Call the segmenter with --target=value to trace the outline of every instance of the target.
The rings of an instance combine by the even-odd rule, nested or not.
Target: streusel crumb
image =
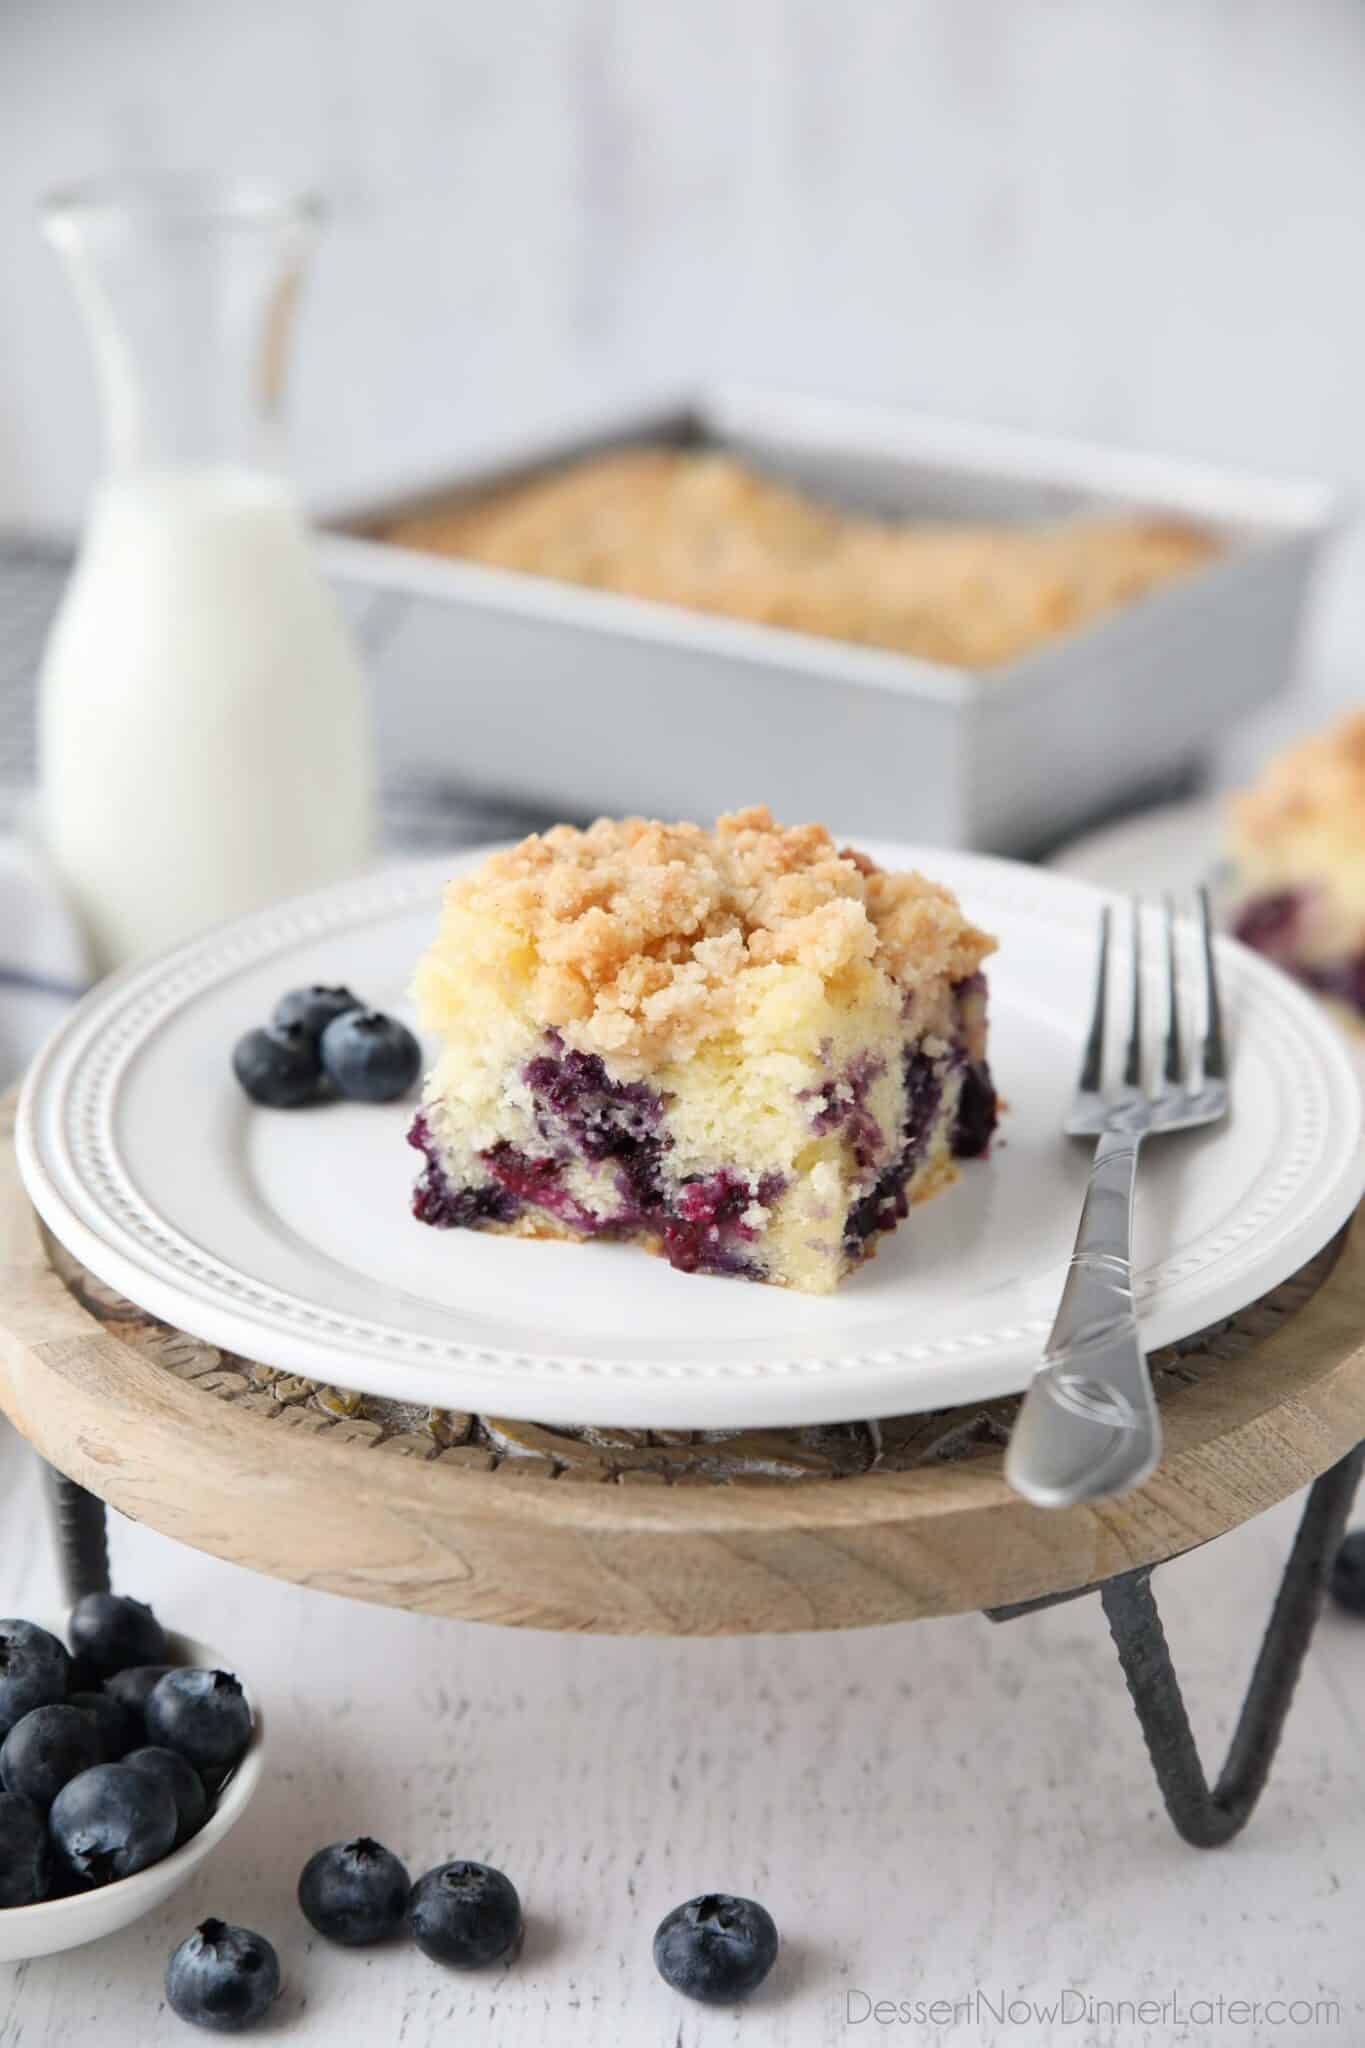
[[[1365,709],[1351,712],[1326,731],[1310,737],[1274,757],[1257,784],[1231,799],[1230,818],[1235,836],[1245,847],[1265,856],[1308,833],[1351,849],[1365,845]]]
[[[416,511],[379,529],[382,538],[420,550],[960,666],[993,667],[1194,571],[1220,551],[1216,537],[1179,521],[1140,514],[1071,519],[1052,526],[944,524],[874,517],[826,504],[715,449],[636,447],[588,458],[469,498]]]
[[[720,817],[713,832],[689,823],[601,819],[584,831],[562,825],[489,857],[478,870],[449,884],[445,916],[454,925],[472,915],[509,972],[531,977],[535,1011],[583,1048],[630,1059],[686,1058],[699,1042],[731,1026],[741,1006],[754,1002],[754,978],[781,966],[802,969],[830,990],[863,979],[893,983],[906,1000],[975,975],[996,942],[968,921],[951,891],[917,873],[889,874],[855,849],[839,849],[820,824],[780,828],[763,806]]]

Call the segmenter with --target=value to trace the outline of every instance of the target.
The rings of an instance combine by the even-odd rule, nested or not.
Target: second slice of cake
[[[410,1138],[427,1160],[412,1202],[420,1221],[544,1236],[634,1238],[684,1270],[737,1275],[815,1292],[826,1292],[922,1199],[950,1181],[955,1160],[986,1150],[997,1111],[986,1055],[986,991],[980,968],[995,942],[969,922],[951,892],[917,874],[889,874],[815,825],[781,830],[761,807],[719,819],[714,831],[628,819],[533,836],[450,884],[439,931],[416,974],[419,1018],[441,1043]]]
[[[1233,799],[1228,819],[1227,850],[1231,872],[1231,918],[1234,934],[1343,1007],[1359,1022],[1365,1020],[1365,711],[1353,711],[1324,732],[1313,734],[1275,756],[1256,783]]]

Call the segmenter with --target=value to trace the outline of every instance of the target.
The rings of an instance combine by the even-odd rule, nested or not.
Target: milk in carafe
[[[53,867],[87,933],[100,970],[181,940],[210,922],[363,868],[374,844],[367,686],[289,484],[272,460],[289,308],[315,210],[259,186],[168,178],[91,188],[50,202],[45,225],[67,262],[92,330],[110,430],[111,469],[92,497],[81,552],[46,649],[39,685],[40,826]]]
[[[286,484],[263,473],[225,469],[112,477],[96,490],[82,554],[48,644],[38,692],[42,838],[102,967],[172,944],[206,923],[361,868],[371,848],[371,795],[365,683]]]

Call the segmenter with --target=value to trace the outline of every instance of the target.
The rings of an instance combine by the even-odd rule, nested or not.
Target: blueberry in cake
[[[1365,1018],[1365,711],[1355,711],[1329,730],[1285,750],[1271,762],[1258,783],[1234,799],[1229,815],[1228,850],[1233,870],[1232,927],[1239,938],[1277,962],[1314,989],[1343,1003],[1357,1018]]]
[[[986,1151],[997,1107],[986,1056],[986,989],[980,966],[995,942],[969,922],[951,892],[918,874],[889,874],[815,825],[781,829],[761,807],[720,818],[714,830],[629,819],[533,836],[450,883],[438,935],[417,969],[419,1018],[440,1045],[409,1140],[426,1158],[412,1203],[420,1221],[541,1236],[634,1239],[687,1272],[726,1273],[814,1292],[830,1291],[918,1201],[948,1184],[956,1160]]]

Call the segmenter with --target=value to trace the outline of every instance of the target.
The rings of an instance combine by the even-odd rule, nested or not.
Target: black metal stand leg
[[[1311,1490],[1223,1769],[1211,1791],[1194,1739],[1146,1568],[1109,1580],[1098,1589],[1170,1818],[1183,1839],[1199,1848],[1224,1845],[1245,1826],[1265,1786],[1322,1605],[1332,1562],[1343,1534],[1365,1458],[1365,1443],[1318,1479]]]
[[[110,1582],[104,1502],[48,1465],[45,1474],[65,1599],[69,1606],[88,1592],[109,1590]]]

